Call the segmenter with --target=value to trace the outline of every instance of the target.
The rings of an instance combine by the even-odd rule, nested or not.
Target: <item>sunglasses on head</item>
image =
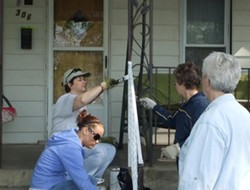
[[[73,73],[80,71],[83,71],[79,68],[76,68],[74,69],[67,75],[66,80],[67,82],[68,77]]]
[[[88,128],[89,132],[93,135],[93,139],[96,141],[100,141],[101,139],[101,138],[100,134],[97,133],[93,131],[91,127],[89,125]]]

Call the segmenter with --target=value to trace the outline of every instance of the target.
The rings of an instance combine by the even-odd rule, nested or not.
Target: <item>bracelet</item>
[[[102,85],[100,83],[99,87],[100,86],[102,90],[101,90],[100,94],[103,93],[104,89]]]

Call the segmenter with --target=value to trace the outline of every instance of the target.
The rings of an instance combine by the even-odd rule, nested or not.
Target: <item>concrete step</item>
[[[28,189],[29,184],[30,182],[30,178],[32,174],[32,170],[30,169],[0,169],[0,187],[3,188],[24,188]]]
[[[177,188],[178,177],[176,169],[176,166],[174,162],[170,162],[168,163],[163,163],[159,165],[151,167],[145,167],[143,168],[144,174],[144,187],[148,187],[152,190],[158,190],[164,188],[162,187],[167,187],[168,190],[176,190]],[[32,169],[0,169],[0,190],[9,189],[9,190],[14,189],[20,190],[23,189],[28,189],[32,173]],[[113,167],[114,169],[114,166],[108,168],[104,176],[105,182],[104,184],[107,189],[109,189],[110,176],[110,172]]]

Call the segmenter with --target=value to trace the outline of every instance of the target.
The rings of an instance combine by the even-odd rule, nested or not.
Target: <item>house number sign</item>
[[[22,11],[21,9],[17,9],[16,12],[16,16],[18,16],[27,20],[30,20],[32,15],[31,13],[27,13],[26,11]]]

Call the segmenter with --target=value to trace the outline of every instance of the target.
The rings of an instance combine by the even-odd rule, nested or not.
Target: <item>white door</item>
[[[53,1],[48,1],[49,11],[48,18],[49,22],[48,31],[49,36],[48,41],[49,48],[48,53],[49,57],[48,80],[48,86],[49,90],[48,99],[49,104],[48,115],[48,133],[50,133],[53,111],[53,107],[58,97],[64,93],[64,89],[61,84],[63,73],[67,70],[73,68],[80,68],[83,70],[91,72],[93,74],[88,79],[88,88],[95,86],[108,77],[107,58],[107,23],[108,13],[107,9],[108,5],[108,0],[75,0],[71,1],[65,0],[55,0]],[[88,109],[91,114],[99,117],[107,128],[108,124],[108,97],[106,91],[94,102],[88,106]]]

